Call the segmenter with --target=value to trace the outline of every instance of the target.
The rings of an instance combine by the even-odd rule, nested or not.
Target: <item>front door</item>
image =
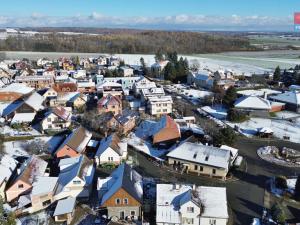
[[[123,220],[125,219],[125,215],[124,211],[121,211],[120,214],[120,219]]]

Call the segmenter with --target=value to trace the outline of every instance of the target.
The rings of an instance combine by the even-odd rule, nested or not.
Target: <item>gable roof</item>
[[[124,109],[121,114],[116,115],[115,117],[118,122],[122,125],[124,125],[129,121],[132,119],[136,119],[137,118],[139,114],[138,112],[127,109]]]
[[[55,107],[52,111],[55,115],[62,119],[66,121],[70,118],[71,114],[70,112],[63,107]]]
[[[124,155],[123,154],[123,150],[124,150],[120,145],[121,141],[117,134],[115,132],[108,137],[105,138],[101,140],[100,145],[96,153],[96,156],[99,156],[106,150],[110,147],[112,149],[120,156]]]
[[[38,110],[44,109],[44,106],[42,105],[44,101],[44,99],[41,95],[36,92],[33,93],[29,96],[24,99],[24,103],[28,105],[34,109],[36,111],[40,111]]]
[[[58,177],[39,176],[38,176],[33,184],[33,188],[31,194],[34,195],[38,195],[47,194],[53,191],[54,191],[55,188],[58,180]]]
[[[60,173],[58,179],[58,185],[56,190],[56,194],[61,193],[59,192],[63,191],[64,187],[68,184],[76,177],[78,177],[84,181],[85,181],[85,177],[90,167],[93,166],[93,161],[87,158],[84,154],[75,158],[72,158],[75,160],[65,159],[61,159],[59,165],[60,163]]]
[[[286,92],[275,96],[271,96],[270,98],[274,100],[276,100],[282,102],[298,105],[300,105],[300,92],[295,90],[295,91]]]
[[[113,96],[109,94],[109,95],[102,97],[98,102],[98,107],[102,108],[106,108],[110,105],[117,105],[121,104],[121,101],[119,97],[115,96]]]
[[[74,150],[79,153],[81,153],[85,148],[90,140],[92,136],[92,133],[88,131],[88,130],[81,126],[78,128],[69,135],[58,149],[57,151],[59,151],[63,146],[67,145]]]
[[[111,178],[113,183],[109,189],[103,196],[101,201],[101,205],[102,205],[113,196],[116,192],[122,188],[123,189],[136,200],[140,203],[142,203],[143,194],[142,181],[142,176],[125,163],[123,163],[111,174]]]
[[[228,169],[229,164],[230,160],[230,152],[229,150],[217,148],[212,146],[208,146],[196,143],[184,142],[172,151],[167,154],[167,158],[168,157],[185,160],[190,162],[202,164],[212,166],[217,168],[221,168]]]
[[[67,198],[62,200],[59,200],[55,209],[53,216],[57,216],[62,215],[73,212],[73,211],[75,207],[76,202],[76,198],[70,197]]]
[[[244,96],[239,98],[235,101],[234,106],[236,108],[244,109],[248,109],[250,108],[255,109],[270,110],[271,108],[270,102],[266,99],[257,96],[251,95],[249,96]]]
[[[25,161],[22,165],[20,169],[21,171],[19,175],[13,180],[12,184],[14,184],[18,181],[20,180],[30,185],[32,185],[33,181],[39,176],[43,176],[47,167],[47,162],[36,156],[33,155]]]

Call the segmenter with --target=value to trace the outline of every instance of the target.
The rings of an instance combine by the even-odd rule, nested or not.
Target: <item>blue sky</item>
[[[2,0],[0,10],[0,27],[16,26],[20,27],[25,26],[76,26],[99,27],[123,27],[146,28],[179,29],[245,30],[290,30],[293,26],[293,13],[300,10],[300,0],[41,0],[20,0],[10,1]]]

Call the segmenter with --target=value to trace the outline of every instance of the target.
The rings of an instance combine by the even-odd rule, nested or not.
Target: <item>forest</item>
[[[103,53],[120,54],[153,54],[159,50],[166,51],[175,51],[179,54],[216,53],[230,51],[249,51],[256,50],[250,43],[246,37],[230,35],[226,35],[211,33],[188,32],[180,31],[161,31],[129,30],[124,29],[122,30],[105,30],[101,33],[93,34],[87,34],[69,35],[61,33],[57,31],[46,30],[33,36],[25,36],[23,35],[11,36],[4,40],[0,40],[0,51],[30,51],[53,52],[78,52],[95,53],[99,52]]]

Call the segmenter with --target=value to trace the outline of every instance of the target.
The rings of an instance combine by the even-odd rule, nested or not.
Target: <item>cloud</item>
[[[181,29],[203,29],[226,30],[274,30],[278,29],[283,30],[288,30],[293,28],[293,16],[291,15],[284,17],[273,17],[253,15],[249,16],[232,15],[230,16],[198,15],[191,15],[183,14],[171,16],[157,17],[149,17],[139,16],[125,17],[109,16],[96,12],[92,12],[89,16],[77,14],[73,16],[57,17],[49,16],[38,13],[32,13],[32,15],[25,17],[20,17],[0,16],[0,26],[3,27],[45,27],[49,26],[56,27],[68,26],[73,27],[120,27],[143,28]]]

